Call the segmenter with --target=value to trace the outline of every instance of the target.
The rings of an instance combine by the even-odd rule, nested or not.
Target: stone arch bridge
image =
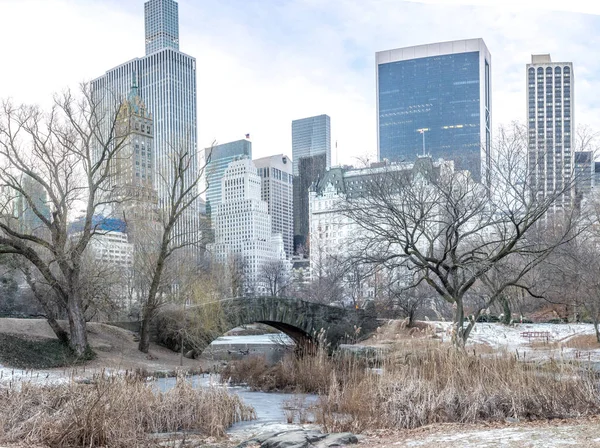
[[[203,315],[203,319],[209,319],[217,324],[203,335],[201,346],[194,347],[196,352],[200,352],[214,340],[228,331],[240,326],[255,323],[266,324],[288,335],[301,348],[307,343],[318,343],[322,337],[332,349],[342,343],[354,341],[367,337],[377,328],[377,322],[373,306],[362,309],[350,309],[324,305],[293,298],[261,297],[227,299],[187,308],[186,314],[193,321],[194,316]],[[168,322],[162,322],[158,319],[157,326],[168,326]],[[174,344],[161,340],[159,335],[159,342],[169,346]]]

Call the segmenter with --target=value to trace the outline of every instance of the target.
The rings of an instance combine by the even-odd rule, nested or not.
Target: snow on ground
[[[29,383],[39,385],[52,385],[65,384],[71,381],[85,381],[91,378],[95,375],[112,375],[125,373],[123,370],[113,369],[85,369],[84,367],[76,368],[59,369],[37,370],[24,370],[0,365],[0,389],[5,388],[18,388],[25,383]]]
[[[532,324],[516,324],[509,326],[498,323],[477,323],[471,332],[467,347],[479,344],[484,344],[493,348],[521,354],[525,353],[527,359],[540,359],[558,355],[568,358],[577,358],[594,361],[600,361],[600,348],[592,349],[578,349],[561,346],[575,336],[588,335],[595,335],[594,325],[582,323],[562,324],[536,323]],[[438,334],[445,341],[449,341],[451,336],[451,322],[431,322],[435,327]],[[548,345],[544,337],[526,337],[521,334],[527,332],[548,333]]]

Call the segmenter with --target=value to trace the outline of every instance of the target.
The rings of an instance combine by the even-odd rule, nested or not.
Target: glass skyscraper
[[[300,159],[306,157],[322,154],[326,154],[327,168],[331,163],[331,142],[330,119],[329,115],[321,115],[292,121],[292,147],[293,175],[296,176],[300,173],[298,169]]]
[[[108,71],[102,76],[92,81],[92,95],[104,113],[113,113],[127,96],[132,86],[132,79],[137,83],[139,95],[147,107],[153,120],[154,150],[154,159],[152,163],[154,170],[155,187],[158,193],[160,209],[168,204],[168,185],[173,181],[171,159],[174,152],[181,148],[188,149],[191,157],[190,167],[185,177],[186,182],[192,182],[198,175],[197,137],[196,62],[194,58],[179,51],[178,22],[178,4],[172,0],[151,0],[145,3],[145,16],[146,56],[133,59]],[[182,228],[177,233],[181,235],[191,234],[194,239],[199,228],[199,217],[196,210],[189,210]]]
[[[145,22],[146,54],[148,55],[164,48],[172,48],[179,51],[178,4],[172,0],[150,0],[144,4],[145,14]]]
[[[293,184],[294,252],[298,253],[302,252],[307,255],[309,236],[309,190],[311,185],[319,180],[331,164],[331,140],[330,117],[326,114],[310,117],[292,121],[292,136]]]
[[[482,176],[490,162],[491,130],[491,55],[482,39],[472,39],[396,49],[376,53],[377,75],[377,100],[378,154],[379,160],[402,161],[411,162],[424,153],[436,158],[442,158],[454,161],[457,169],[468,169],[475,179],[489,181],[488,176]]]
[[[210,216],[212,210],[216,210],[216,207],[222,202],[222,194],[221,181],[229,164],[235,160],[242,158],[252,158],[252,142],[246,139],[236,141],[218,145],[205,149],[205,158],[206,168],[205,172],[206,180],[206,213]]]

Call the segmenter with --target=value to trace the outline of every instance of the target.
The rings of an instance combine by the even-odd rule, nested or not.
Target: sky
[[[331,117],[333,164],[352,164],[367,158],[374,161],[377,143],[376,130],[375,51],[458,39],[483,38],[492,55],[492,105],[493,127],[525,119],[525,67],[533,54],[550,53],[555,62],[574,62],[574,126],[587,125],[600,131],[600,28],[600,1],[519,0],[179,0],[180,30],[180,50],[197,58],[198,148],[240,139],[249,132],[255,158],[281,153],[291,155],[291,120],[325,113]],[[53,94],[91,80],[123,62],[144,55],[144,0],[0,0],[0,98],[49,106]]]

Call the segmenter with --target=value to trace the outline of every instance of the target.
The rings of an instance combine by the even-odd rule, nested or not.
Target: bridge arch
[[[200,352],[214,340],[228,331],[240,326],[255,323],[260,323],[268,325],[288,335],[299,346],[303,346],[307,343],[316,343],[315,337],[323,338],[331,348],[335,348],[341,343],[360,337],[366,337],[375,329],[377,325],[374,313],[371,309],[347,309],[325,305],[293,298],[263,297],[249,297],[222,300],[218,302],[220,317],[219,329],[207,335],[205,347],[198,347]],[[216,302],[194,306],[190,311],[202,312],[205,307],[215,306]]]

